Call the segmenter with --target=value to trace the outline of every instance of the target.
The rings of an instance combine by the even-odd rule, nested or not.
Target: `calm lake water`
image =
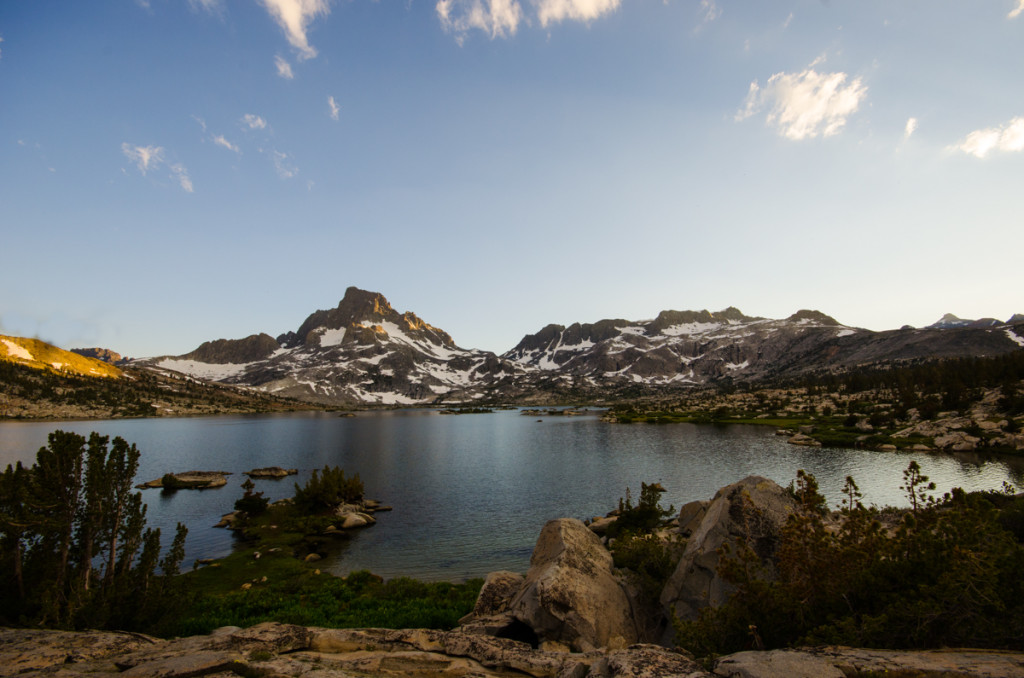
[[[754,473],[787,485],[801,468],[815,474],[830,503],[837,504],[845,476],[852,475],[864,493],[866,503],[903,505],[902,472],[913,457],[942,492],[958,486],[968,490],[999,489],[1003,482],[1024,486],[1024,460],[964,456],[891,453],[791,446],[769,428],[747,426],[617,425],[599,422],[596,414],[579,417],[524,416],[515,411],[445,417],[427,409],[365,413],[349,419],[325,413],[197,418],[0,424],[0,467],[19,460],[30,464],[52,430],[122,436],[141,450],[139,482],[190,469],[232,471],[227,487],[202,491],[144,491],[149,525],[161,528],[167,543],[178,520],[189,526],[185,567],[195,559],[228,555],[234,542],[230,531],[211,528],[242,494],[243,471],[273,465],[299,469],[299,475],[282,480],[256,480],[256,487],[272,500],[293,495],[295,482],[304,483],[314,469],[330,464],[361,475],[367,495],[394,507],[393,512],[377,514],[378,524],[359,533],[323,565],[338,574],[365,568],[388,578],[405,575],[427,579],[455,581],[501,569],[525,572],[536,537],[546,520],[564,516],[587,518],[613,510],[628,485],[638,497],[640,483],[659,481],[666,489],[664,505],[710,498],[717,489]]]

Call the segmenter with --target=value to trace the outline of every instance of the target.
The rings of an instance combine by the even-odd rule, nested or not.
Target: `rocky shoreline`
[[[212,676],[341,678],[404,676],[440,678],[531,676],[535,678],[649,678],[673,676],[692,678],[845,678],[890,673],[900,677],[977,676],[1024,678],[1024,653],[973,649],[910,651],[862,649],[834,646],[734,653],[700,663],[684,650],[675,647],[670,618],[693,619],[702,607],[723,605],[734,589],[717,572],[722,545],[738,537],[750,545],[764,567],[770,567],[780,530],[797,507],[795,496],[770,480],[754,475],[719,490],[711,500],[686,503],[667,530],[687,540],[681,559],[653,603],[614,564],[606,536],[600,536],[614,516],[586,524],[570,517],[548,521],[539,535],[527,573],[497,572],[489,574],[472,609],[453,630],[356,628],[331,629],[266,622],[245,629],[224,626],[208,635],[164,640],[135,633],[89,631],[73,632],[0,628],[0,676],[94,676],[111,674],[173,678]],[[371,503],[347,507],[347,517],[362,516],[360,509],[387,509]]]

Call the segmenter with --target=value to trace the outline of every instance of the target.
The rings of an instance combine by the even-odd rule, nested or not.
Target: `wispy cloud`
[[[190,8],[194,11],[204,11],[212,15],[219,16],[223,16],[225,8],[223,0],[188,0]]]
[[[457,42],[462,44],[466,34],[475,28],[489,34],[491,38],[506,37],[515,34],[523,16],[522,8],[516,0],[439,0],[435,8],[444,30],[454,35]]]
[[[443,29],[453,35],[460,45],[470,31],[477,30],[485,32],[491,39],[513,37],[522,23],[530,24],[522,4],[517,0],[438,0],[435,9]],[[536,21],[543,28],[565,21],[590,22],[615,11],[621,6],[621,0],[531,0],[531,4],[536,13]],[[716,12],[714,0],[702,0],[702,6],[707,4],[711,13]]]
[[[589,22],[618,9],[620,5],[620,0],[535,0],[538,18],[542,27],[546,27],[550,24],[568,20]],[[714,0],[701,0],[702,8],[707,2],[714,8]]]
[[[122,153],[134,163],[142,175],[146,176],[148,172],[156,170],[165,164],[165,148],[157,146],[137,146],[125,142],[121,144]],[[168,164],[171,178],[177,182],[185,192],[193,193],[194,188],[186,168],[180,163]]]
[[[847,83],[847,73],[818,73],[814,68],[819,60],[800,73],[778,73],[771,76],[763,88],[756,80],[751,83],[743,108],[735,115],[737,121],[744,120],[767,108],[766,123],[776,128],[782,136],[794,140],[835,135],[844,126],[848,117],[857,111],[868,90],[859,77]]]
[[[178,182],[182,189],[189,193],[193,193],[193,185],[185,167],[180,164],[174,164],[169,166],[173,176]]]
[[[278,75],[283,78],[288,79],[294,79],[294,73],[291,64],[280,55],[276,55],[274,60]]]
[[[268,126],[266,120],[259,116],[254,114],[246,114],[241,118],[241,122],[247,127],[252,130],[259,129],[264,129]]]
[[[1017,6],[1008,13],[1007,18],[1013,19],[1019,16],[1024,10],[1024,0],[1017,0]]]
[[[317,50],[309,44],[307,33],[308,26],[316,18],[328,15],[330,11],[328,0],[261,0],[271,16],[283,30],[289,42],[297,50],[299,60],[311,59],[317,55]]]
[[[904,139],[909,139],[915,132],[918,127],[918,119],[914,117],[910,117],[907,121],[905,126],[904,135]]]
[[[292,162],[288,154],[274,150],[272,155],[275,168],[280,178],[285,179],[290,179],[296,176],[299,172],[298,168]]]
[[[718,18],[721,14],[721,10],[716,4],[715,0],[701,0],[699,11],[702,17],[702,21],[705,23],[709,23]]]
[[[163,147],[153,146],[135,146],[125,142],[121,146],[124,155],[130,160],[135,163],[141,173],[145,176],[149,170],[158,166],[163,161],[164,151]]]
[[[228,140],[222,135],[217,135],[212,137],[213,142],[217,145],[221,146],[236,153],[240,153],[241,152],[239,147]]]
[[[1013,152],[1024,151],[1024,117],[1015,117],[1008,123],[999,127],[976,130],[970,133],[962,140],[950,148],[982,159],[992,151]]]
[[[333,96],[329,96],[328,99],[329,112],[330,116],[333,120],[339,120],[340,108]]]
[[[3,37],[0,37],[0,42],[1,44],[4,40]],[[0,50],[0,58],[2,58],[2,50]]]

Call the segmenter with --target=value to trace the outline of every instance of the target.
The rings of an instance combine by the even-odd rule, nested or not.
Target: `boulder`
[[[510,604],[510,611],[515,618],[533,630],[540,640],[552,640],[566,642],[575,649],[586,650],[607,646],[613,642],[635,643],[639,639],[631,607],[621,582],[614,574],[611,554],[602,545],[599,538],[579,520],[564,518],[548,522],[542,529],[531,558],[531,565],[521,589]]]
[[[599,536],[605,535],[612,524],[617,521],[618,516],[605,516],[607,517],[596,518],[588,525],[589,529]]]
[[[375,524],[376,520],[371,516],[367,514],[359,512],[354,512],[342,515],[341,527],[343,529],[352,529],[366,527]]]
[[[748,544],[760,558],[769,577],[774,572],[773,557],[778,547],[781,528],[796,508],[796,502],[788,492],[773,481],[759,476],[750,476],[734,484],[722,488],[711,501],[702,520],[690,538],[678,565],[661,593],[661,603],[670,617],[673,613],[683,619],[695,619],[700,609],[708,606],[717,607],[724,603],[733,592],[733,587],[720,577],[717,570],[720,558],[719,549],[727,543],[734,548],[738,544]]]
[[[823,444],[817,440],[803,433],[797,433],[797,434],[789,438],[787,442],[794,445],[805,446],[819,447]]]
[[[936,437],[934,441],[936,448],[946,451],[972,451],[976,449],[979,442],[980,438],[970,435],[963,431],[952,431],[944,435]]]
[[[507,611],[510,604],[525,582],[523,575],[508,571],[497,571],[487,575],[471,614],[480,617],[502,613]]]

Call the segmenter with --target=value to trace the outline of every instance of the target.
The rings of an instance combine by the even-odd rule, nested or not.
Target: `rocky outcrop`
[[[773,558],[779,542],[780,530],[797,505],[788,492],[773,481],[759,476],[752,476],[720,489],[708,506],[697,527],[693,529],[694,517],[700,514],[696,507],[690,507],[691,516],[687,522],[692,533],[679,563],[662,592],[661,602],[670,617],[673,613],[682,619],[695,619],[700,609],[709,606],[716,607],[724,603],[733,591],[733,587],[720,576],[717,570],[720,559],[720,549],[727,544],[734,550],[741,545],[749,546],[760,559],[767,574],[774,571]]]
[[[226,476],[231,474],[225,471],[197,471],[193,470],[181,473],[166,474],[160,478],[137,485],[137,489],[153,489],[157,488],[170,489],[207,489],[221,487],[227,484]]]
[[[93,358],[109,364],[117,364],[124,360],[122,355],[109,349],[94,347],[88,348],[73,348],[69,351],[85,357]]]
[[[638,634],[631,606],[620,579],[614,574],[612,557],[596,535],[579,520],[566,518],[550,521],[543,528],[531,557],[530,567],[523,585],[509,606],[509,611],[515,619],[532,629],[542,641],[558,641],[583,650],[612,646],[622,647],[637,642]]]
[[[243,473],[251,478],[262,478],[277,479],[286,477],[291,475],[295,475],[298,473],[297,469],[287,469],[277,466],[258,468]]]
[[[184,358],[211,364],[244,364],[267,358],[280,348],[277,341],[266,333],[260,333],[236,340],[221,339],[205,342],[193,351],[183,356]]]

